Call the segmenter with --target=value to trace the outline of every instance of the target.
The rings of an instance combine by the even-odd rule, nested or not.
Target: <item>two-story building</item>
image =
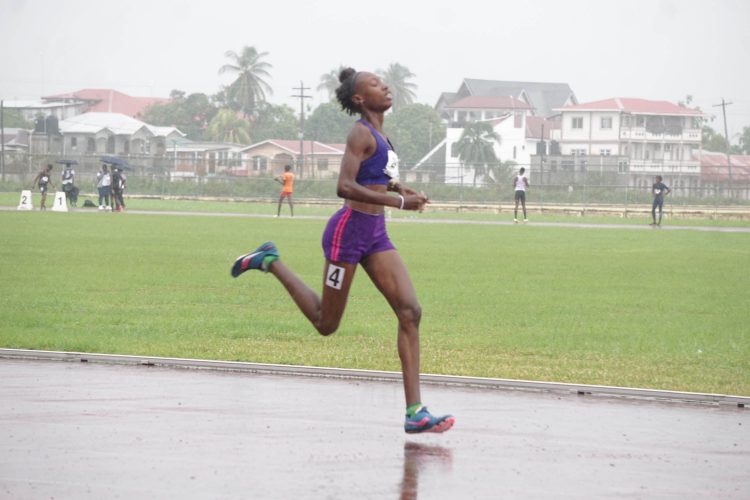
[[[655,174],[681,176],[689,185],[698,183],[700,175],[700,163],[694,156],[701,146],[701,128],[704,115],[701,111],[665,101],[656,101],[632,98],[612,98],[599,101],[565,106],[557,110],[560,114],[560,126],[552,134],[553,147],[546,158],[546,163],[551,171],[560,170],[589,172],[593,169],[598,169],[604,174],[615,172],[629,176],[631,186],[650,185]]]
[[[483,121],[491,124],[494,131],[501,139],[492,145],[497,157],[502,162],[512,161],[521,166],[525,166],[530,177],[534,175],[531,168],[531,155],[536,152],[537,143],[548,136],[556,121],[546,117],[554,115],[554,109],[577,103],[577,98],[567,83],[522,82],[471,79],[465,79],[455,93],[442,93],[435,107],[437,112],[447,124],[446,139],[417,163],[413,170],[425,169],[428,162],[435,162],[436,151],[444,151],[444,179],[447,184],[480,184],[488,180],[478,176],[470,165],[463,165],[458,155],[456,146],[464,132],[465,124]]]

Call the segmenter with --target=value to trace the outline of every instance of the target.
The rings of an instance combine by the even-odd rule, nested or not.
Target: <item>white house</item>
[[[530,175],[531,154],[536,154],[538,143],[544,139],[549,138],[550,131],[554,125],[553,120],[547,120],[541,117],[530,116],[522,112],[515,112],[485,121],[491,124],[494,132],[500,137],[500,141],[494,142],[493,147],[495,154],[499,161],[504,162],[512,161],[519,166],[524,166]],[[488,180],[482,177],[476,177],[477,174],[471,166],[462,165],[457,150],[457,145],[465,128],[452,127],[447,129],[445,143],[446,156],[445,183],[450,184],[482,184]]]
[[[701,148],[701,131],[703,115],[701,111],[668,102],[629,98],[613,98],[605,100],[559,107],[561,127],[553,132],[552,140],[559,142],[559,153],[564,156],[619,156],[627,158],[629,173],[651,175],[664,173],[699,176],[701,163],[694,158],[694,153]]]
[[[128,155],[132,154],[159,155],[164,155],[166,151],[166,141],[171,138],[184,137],[183,133],[174,127],[163,127],[150,125],[120,113],[90,112],[66,119],[59,122],[59,129],[63,139],[62,154],[107,154]]]

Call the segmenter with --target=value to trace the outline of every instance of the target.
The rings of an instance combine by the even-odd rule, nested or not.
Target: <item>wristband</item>
[[[404,206],[405,199],[403,195],[399,194],[398,195],[400,199],[400,205],[399,209],[403,210]]]

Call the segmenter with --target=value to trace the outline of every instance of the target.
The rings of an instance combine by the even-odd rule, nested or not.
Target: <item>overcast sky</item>
[[[213,94],[232,79],[217,70],[228,61],[223,53],[248,45],[268,54],[274,91],[269,101],[298,108],[300,102],[291,97],[301,81],[312,90],[314,107],[326,98],[315,90],[323,74],[343,64],[362,70],[374,70],[398,61],[416,75],[418,101],[434,105],[442,91],[456,91],[464,78],[569,83],[581,103],[615,96],[677,101],[691,93],[697,106],[719,117],[711,126],[723,131],[720,108],[711,107],[723,98],[734,103],[726,109],[732,137],[750,123],[750,0],[382,0],[362,3],[351,0],[212,0],[208,1],[174,0],[0,0],[0,99],[30,99],[87,88],[113,88],[135,96],[167,96],[172,89]]]

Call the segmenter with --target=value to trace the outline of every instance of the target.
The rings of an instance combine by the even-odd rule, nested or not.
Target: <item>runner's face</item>
[[[391,92],[387,84],[380,79],[377,75],[370,73],[361,73],[357,79],[356,90],[356,95],[361,97],[361,105],[363,109],[368,109],[373,111],[384,112],[390,108],[393,100]]]

